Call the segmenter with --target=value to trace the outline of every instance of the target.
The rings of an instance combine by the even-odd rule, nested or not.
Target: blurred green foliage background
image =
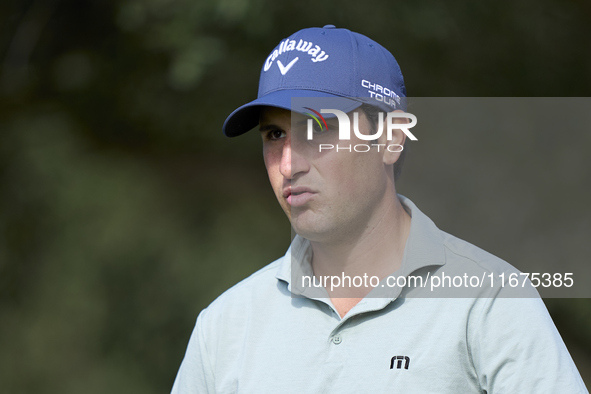
[[[445,1],[370,1],[172,0],[2,0],[0,10],[0,385],[5,393],[156,393],[170,390],[198,312],[229,287],[284,253],[290,241],[290,228],[268,185],[257,134],[230,140],[221,135],[221,125],[232,109],[256,97],[259,70],[269,51],[283,38],[302,28],[332,23],[370,36],[392,51],[402,66],[409,96],[591,96],[591,3],[583,0]],[[441,200],[414,192],[434,193],[429,184],[412,177],[412,158],[403,191],[443,228],[511,261],[513,249],[502,251],[502,229],[511,219],[475,228],[468,215],[457,221],[453,199]],[[587,300],[556,300],[546,302],[588,384],[591,368],[591,303]],[[449,157],[437,166],[458,171],[466,167],[458,157]],[[574,176],[572,184],[588,192],[586,176]],[[542,193],[536,196],[544,208],[556,201]],[[584,159],[574,171],[587,171],[591,163]],[[472,185],[455,182],[458,194]],[[429,209],[428,199],[447,202]],[[588,211],[582,223],[589,229]],[[461,179],[460,174],[447,174],[452,179]]]

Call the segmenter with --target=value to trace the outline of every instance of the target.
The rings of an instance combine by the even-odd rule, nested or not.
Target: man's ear
[[[387,141],[387,126],[388,128],[387,114],[385,114],[383,128],[384,131],[380,139],[380,143],[385,143],[383,158],[384,164],[391,165],[397,162],[400,157],[406,139],[406,135],[400,128],[394,128],[392,131],[392,139]],[[393,123],[400,124],[409,123],[408,118],[393,118],[391,122]],[[405,113],[401,109],[392,112],[395,112]]]

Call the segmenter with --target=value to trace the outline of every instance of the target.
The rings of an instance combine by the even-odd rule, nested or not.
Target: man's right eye
[[[267,138],[270,140],[276,140],[284,137],[285,136],[285,132],[283,130],[275,129],[274,130],[270,130],[267,134]]]

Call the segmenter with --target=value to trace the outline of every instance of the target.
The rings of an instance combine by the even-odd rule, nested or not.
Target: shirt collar
[[[420,211],[412,201],[402,195],[398,195],[403,206],[411,217],[411,223],[409,235],[406,243],[401,267],[399,275],[406,276],[422,268],[430,266],[441,266],[445,264],[445,255],[442,232],[436,226],[433,221]],[[281,262],[275,277],[286,282],[289,290],[294,295],[306,295],[299,287],[291,285],[292,267],[295,275],[312,275],[311,261],[312,257],[312,249],[309,240],[296,235]]]

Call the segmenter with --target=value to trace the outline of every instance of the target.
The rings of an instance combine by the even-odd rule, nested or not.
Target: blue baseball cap
[[[377,106],[386,111],[405,108],[406,91],[402,74],[399,66],[393,55],[381,45],[363,35],[330,25],[320,28],[309,28],[298,31],[280,43],[266,58],[261,71],[257,99],[238,108],[229,115],[223,126],[225,136],[232,137],[245,133],[258,125],[261,107],[270,106],[303,113],[305,109],[292,107],[292,98],[301,97],[327,99],[331,108],[349,112],[365,103]]]

